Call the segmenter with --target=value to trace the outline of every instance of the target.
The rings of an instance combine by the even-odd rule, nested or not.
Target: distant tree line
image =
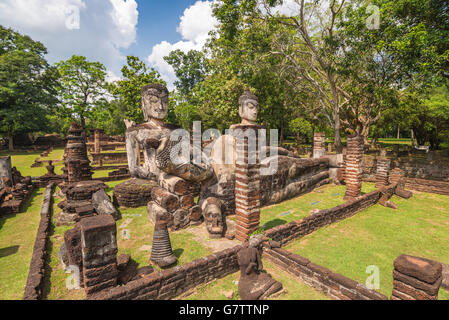
[[[321,131],[334,140],[337,150],[341,150],[345,129],[351,129],[362,135],[367,143],[375,143],[380,137],[412,136],[418,145],[429,145],[434,149],[449,146],[449,4],[442,0],[374,0],[369,2],[356,0],[316,1],[296,0],[298,12],[291,16],[281,15],[272,9],[283,2],[279,0],[224,0],[215,2],[213,12],[219,23],[203,51],[173,51],[164,59],[174,68],[177,78],[175,89],[171,94],[168,121],[191,130],[193,121],[201,120],[204,128],[216,128],[222,130],[239,121],[237,104],[239,96],[247,86],[260,98],[260,123],[270,128],[280,129],[280,141],[290,140],[299,144],[310,143],[314,131]],[[125,132],[124,118],[142,123],[143,117],[140,107],[140,88],[149,83],[165,83],[159,73],[136,57],[129,56],[121,71],[121,80],[108,83],[106,69],[102,63],[89,61],[80,55],[50,66],[45,59],[46,49],[44,45],[10,29],[0,26],[0,133],[7,138],[12,150],[14,134],[35,132],[66,134],[72,120],[78,121],[87,128],[101,128],[111,135],[121,135]],[[377,17],[380,23],[373,28],[368,25],[372,18],[375,26]]]

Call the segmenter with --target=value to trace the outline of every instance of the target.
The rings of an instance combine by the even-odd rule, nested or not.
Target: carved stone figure
[[[226,216],[224,213],[222,202],[218,199],[213,197],[209,197],[206,201],[203,202],[202,207],[207,230],[211,239],[216,239],[224,237],[227,229],[226,220]]]
[[[256,125],[257,118],[258,114],[258,106],[259,104],[258,99],[248,88],[239,99],[239,114],[242,120],[241,125]]]
[[[260,237],[255,236],[245,243],[243,248],[238,252],[238,261],[240,268],[241,274],[239,282],[239,295],[242,300],[262,300],[267,298],[273,294],[282,290],[282,284],[271,277],[271,275],[262,272],[263,266],[259,249],[261,241]]]
[[[156,151],[159,146],[160,142],[163,138],[169,137],[174,127],[168,124],[163,121],[168,112],[168,91],[165,86],[157,84],[150,84],[142,88],[142,108],[146,122],[136,126],[134,122],[124,121],[127,126],[126,137],[126,144],[128,159],[128,164],[131,175],[136,178],[157,180],[160,170],[156,164]],[[143,150],[144,160],[143,166],[140,163],[140,150]]]
[[[156,216],[156,221],[154,229],[153,241],[152,245],[150,261],[158,265],[159,267],[164,268],[168,267],[176,263],[177,259],[172,250],[171,243],[167,226],[171,219],[168,213],[162,212]]]

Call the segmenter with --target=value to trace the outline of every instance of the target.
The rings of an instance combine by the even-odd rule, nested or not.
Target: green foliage
[[[60,85],[58,89],[58,94],[61,99],[60,109],[58,113],[63,123],[67,124],[68,120],[79,120],[84,127],[86,127],[86,118],[90,118],[92,114],[92,110],[97,104],[105,101],[107,92],[106,69],[100,62],[90,62],[83,56],[78,56],[74,55],[69,60],[56,63],[60,76]]]
[[[12,149],[12,138],[15,133],[26,133],[36,131],[43,131],[47,129],[47,123],[46,114],[49,113],[52,106],[56,101],[55,94],[55,87],[57,75],[54,69],[50,67],[44,57],[47,51],[42,43],[34,41],[29,37],[0,26],[0,132],[10,138],[10,149]]]
[[[302,118],[298,118],[291,120],[289,123],[289,128],[290,132],[294,134],[296,136],[297,144],[303,143],[307,143],[312,139],[313,135],[313,128],[310,122]]]
[[[165,61],[172,66],[178,79],[175,83],[176,88],[180,95],[186,98],[198,83],[199,85],[204,79],[208,72],[209,68],[207,60],[202,52],[194,50],[191,50],[185,53],[178,49],[178,50],[173,51],[166,57],[164,57]]]
[[[135,56],[127,56],[127,64],[121,69],[122,75],[122,79],[111,84],[110,90],[117,100],[116,105],[119,105],[121,110],[115,115],[122,118],[121,122],[125,119],[139,123],[144,122],[143,113],[141,109],[141,89],[146,85],[153,83],[166,84],[161,78],[159,73],[152,68],[148,68],[145,63]],[[123,129],[119,131],[124,132],[124,124],[119,125]],[[115,124],[118,120],[114,120]]]

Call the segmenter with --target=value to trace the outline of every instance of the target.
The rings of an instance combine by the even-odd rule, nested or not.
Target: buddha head
[[[144,115],[145,121],[148,121],[152,119],[163,120],[167,116],[168,110],[169,93],[167,89],[164,85],[158,84],[151,84],[142,88],[141,94],[142,98],[142,108]]]
[[[211,239],[223,238],[227,228],[226,223],[226,218],[224,214],[223,215],[222,205],[221,201],[216,198],[211,197],[207,199],[203,206],[203,215],[205,219],[206,225],[207,230]]]
[[[242,124],[255,125],[257,120],[258,112],[258,108],[259,104],[257,96],[256,96],[247,89],[239,99],[239,114],[242,119]]]

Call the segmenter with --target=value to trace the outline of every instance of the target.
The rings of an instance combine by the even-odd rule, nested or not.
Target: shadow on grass
[[[16,245],[17,246],[13,246],[5,248],[0,249],[0,258],[6,257],[17,253],[20,246]]]
[[[173,251],[173,252],[178,259],[179,261],[179,259],[183,253],[184,251],[184,249],[180,248],[176,249]]]
[[[16,217],[19,214],[26,214],[32,205],[33,200],[35,197],[43,194],[43,191],[39,192],[39,189],[35,188],[24,206],[21,210],[20,213],[14,213],[6,215],[0,218],[0,231],[8,218],[9,219]]]
[[[51,197],[50,206],[50,217],[49,228],[47,238],[46,250],[45,261],[45,266],[44,277],[42,285],[42,290],[41,299],[46,301],[50,291],[51,287],[50,276],[52,272],[52,269],[50,265],[50,261],[53,253],[54,247],[53,242],[51,239],[55,232],[55,227],[53,221],[53,217],[54,213],[53,209],[54,199],[54,194],[55,190],[54,189]]]
[[[280,225],[286,224],[288,222],[285,220],[279,219],[275,219],[270,221],[266,223],[265,222],[264,229],[267,230],[271,229]]]

